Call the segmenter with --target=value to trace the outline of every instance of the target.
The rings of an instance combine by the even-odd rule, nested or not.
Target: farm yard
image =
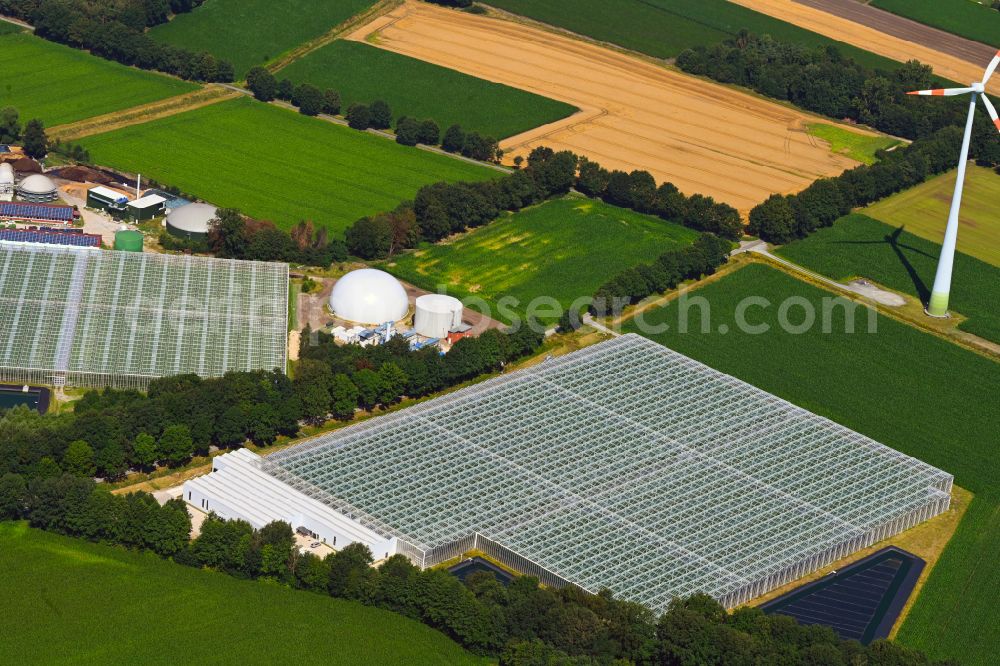
[[[735,36],[743,27],[755,34],[769,34],[779,40],[811,46],[836,45],[842,53],[872,67],[893,68],[898,64],[859,48],[829,39],[821,35],[724,0],[617,0],[614,12],[608,12],[605,0],[484,0],[489,5],[601,41],[607,42],[657,58],[673,58],[685,49],[700,45],[711,45]]]
[[[909,294],[925,303],[929,297],[940,253],[940,244],[926,240],[907,232],[905,226],[888,225],[860,214],[853,214],[840,219],[832,226],[818,230],[808,237],[779,248],[777,253],[785,258],[839,281],[863,277],[894,290]],[[1000,343],[1000,311],[996,305],[1000,300],[1000,268],[960,252],[956,255],[950,310],[969,318],[960,324],[960,329]]]
[[[0,523],[0,567],[4,572],[4,607],[10,618],[31,618],[31,622],[8,622],[0,649],[0,663],[51,663],[67,659],[83,664],[132,663],[156,664],[218,662],[222,650],[226,660],[242,663],[272,663],[285,660],[306,644],[311,658],[334,664],[406,662],[411,663],[469,664],[488,663],[464,651],[441,633],[395,613],[277,585],[236,579],[221,573],[198,570],[165,560],[153,554],[132,552],[28,528],[25,523]],[[211,637],[192,637],[193,617],[212,624]],[[260,617],[267,625],[267,631],[247,631],[247,620]]]
[[[456,71],[358,42],[335,40],[279,71],[276,76],[289,79],[296,83],[310,83],[324,89],[332,89],[340,92],[343,110],[355,102],[368,104],[378,99],[386,100],[397,118],[403,115],[436,120],[442,132],[452,124],[460,124],[463,129],[502,139],[572,115],[577,109],[573,106],[514,88],[466,75]]]
[[[709,333],[678,333],[678,301],[643,314],[646,324],[669,323],[671,330],[647,337],[954,474],[956,483],[978,495],[900,631],[899,640],[941,659],[949,657],[968,664],[984,664],[1000,647],[994,628],[998,618],[995,599],[1000,586],[1000,573],[992,564],[1000,539],[1000,467],[993,453],[1000,424],[1000,412],[990,406],[1000,390],[996,362],[886,317],[879,315],[876,333],[867,333],[865,310],[857,312],[858,333],[844,334],[844,308],[836,307],[830,320],[833,333],[823,334],[819,323],[804,334],[784,333],[777,324],[778,305],[791,296],[808,299],[821,314],[821,298],[832,295],[769,267],[755,263],[689,294],[707,299],[712,314]],[[737,305],[747,296],[765,297],[772,304],[769,308],[753,307],[746,312],[751,324],[769,324],[769,332],[758,335],[740,332],[732,326]],[[802,322],[802,307],[791,308],[788,320]],[[625,324],[626,332],[642,332],[633,320]],[[698,306],[692,306],[691,322],[698,323]],[[719,324],[730,325],[729,333],[719,333]]]
[[[930,26],[976,41],[994,46],[1000,32],[1000,13],[991,8],[988,2],[982,3],[972,0],[872,0],[871,4],[876,7]]]
[[[69,47],[47,41],[26,33],[4,34],[0,30],[0,49],[5,61],[0,70],[0,106],[13,106],[19,110],[22,121],[38,117],[50,127],[145,104],[195,90],[197,85],[158,74],[126,67]],[[0,22],[0,26],[11,26],[10,22]]]
[[[451,241],[423,248],[396,258],[383,267],[403,279],[431,291],[445,287],[448,293],[460,298],[477,297],[485,299],[492,309],[501,297],[516,297],[518,304],[510,308],[519,312],[534,298],[542,296],[554,298],[565,308],[577,298],[591,296],[598,287],[621,271],[642,262],[649,262],[668,250],[689,244],[697,237],[696,233],[684,227],[596,201],[570,196],[533,207],[462,235]],[[551,317],[543,321],[551,324],[557,317]]]
[[[237,78],[242,78],[252,66],[260,65],[305,42],[320,36],[375,4],[375,0],[340,0],[321,2],[310,0],[210,0],[190,13],[177,15],[171,22],[154,27],[149,33],[154,39],[197,52],[206,51],[233,63]]]
[[[422,150],[401,146],[379,137],[245,98],[211,105],[152,122],[86,138],[82,142],[97,163],[145,175],[223,207],[236,207],[252,217],[270,220],[285,229],[305,219],[338,234],[358,218],[391,209],[414,194],[423,185],[441,181],[477,181],[497,177],[498,171]]]
[[[774,192],[791,193],[802,189],[819,177],[838,174],[858,163],[834,152],[805,133],[805,125],[817,117],[712,83],[705,82],[605,48],[509,22],[409,2],[354,32],[350,37],[359,41],[373,37],[377,46],[570,103],[583,111],[565,121],[509,138],[500,144],[509,160],[541,144],[557,150],[568,149],[596,161],[610,169],[646,169],[659,181],[671,181],[685,193],[701,193],[745,211]]]
[[[935,243],[940,243],[943,237],[955,184],[956,170],[930,179],[924,183],[870,205],[860,212],[893,227],[904,227],[906,231]],[[967,170],[963,194],[957,250],[1000,268],[1000,210],[996,207],[1000,197],[1000,176],[990,169],[969,164]]]

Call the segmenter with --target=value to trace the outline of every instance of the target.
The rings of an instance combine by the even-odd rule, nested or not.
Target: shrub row
[[[658,187],[650,174],[644,171],[607,171],[595,162],[580,158],[568,151],[556,152],[541,146],[530,153],[526,167],[501,178],[479,183],[437,183],[421,188],[413,201],[403,203],[393,211],[359,219],[346,232],[347,249],[351,254],[366,259],[384,258],[425,241],[436,242],[452,234],[483,225],[495,219],[504,211],[515,212],[525,207],[568,192],[573,187],[588,195],[602,198],[610,203],[651,214],[730,239],[739,238],[743,226],[737,210],[702,195],[684,196],[673,184],[665,183]]]
[[[244,521],[224,521],[209,515],[195,540],[187,540],[191,524],[182,499],[173,499],[161,507],[147,492],[116,496],[86,480],[66,475],[27,481],[16,474],[0,475],[0,519],[28,519],[33,526],[77,537],[156,552],[182,564],[221,571],[240,578],[254,578],[386,609],[429,625],[476,653],[498,657],[502,666],[622,664],[806,664],[890,666],[932,664],[923,654],[882,640],[866,647],[855,641],[841,641],[830,627],[798,625],[793,618],[743,606],[731,614],[703,593],[673,600],[659,618],[644,605],[615,598],[609,590],[593,595],[576,588],[542,589],[534,577],[516,577],[506,588],[487,572],[473,573],[463,583],[443,569],[420,570],[402,555],[391,556],[374,569],[372,553],[363,544],[350,544],[324,558],[297,549],[291,524],[274,521],[257,530]]]
[[[272,444],[279,435],[295,436],[302,421],[320,422],[330,417],[352,419],[356,409],[394,404],[404,396],[421,397],[485,373],[497,371],[508,362],[533,352],[541,344],[541,336],[526,327],[510,335],[494,330],[458,341],[446,357],[431,348],[413,352],[401,338],[379,347],[339,346],[327,334],[304,332],[300,360],[294,381],[280,372],[234,372],[217,379],[202,379],[191,374],[153,380],[147,393],[112,390],[85,393],[71,413],[42,415],[23,407],[9,410],[0,417],[0,474],[11,471],[30,478],[54,476],[66,471],[82,477],[120,478],[128,469],[150,469],[158,465],[183,465],[194,455],[206,455],[211,447],[232,448],[249,440],[259,445]]]

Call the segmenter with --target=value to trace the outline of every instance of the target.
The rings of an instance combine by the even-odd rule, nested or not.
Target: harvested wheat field
[[[883,56],[903,62],[914,59],[931,66],[938,75],[962,84],[980,80],[992,54],[987,52],[980,62],[972,62],[934,48],[932,43],[917,43],[908,41],[862,24],[792,0],[730,0],[736,3],[831,38],[865,49]],[[990,92],[1000,95],[1000,79],[994,78],[988,87]],[[915,39],[924,37],[914,32]],[[928,29],[929,35],[934,32]]]
[[[472,15],[409,1],[353,33],[350,38],[566,102],[582,110],[569,118],[512,137],[501,143],[508,161],[538,145],[571,150],[613,169],[648,169],[658,181],[673,181],[683,192],[710,195],[745,212],[774,192],[796,192],[820,177],[835,175],[858,163],[830,152],[828,145],[804,132],[805,122],[815,122],[817,117],[666,69],[658,64],[578,40],[496,18]]]

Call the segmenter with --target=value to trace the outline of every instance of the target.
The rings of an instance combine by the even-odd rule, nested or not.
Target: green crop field
[[[876,7],[972,40],[979,41],[992,46],[1000,46],[997,42],[1000,37],[1000,12],[971,0],[872,0],[871,4]]]
[[[251,67],[262,64],[311,39],[318,37],[374,4],[375,0],[281,0],[210,0],[192,12],[176,16],[170,23],[154,27],[149,33],[154,39],[197,52],[206,51],[233,64],[238,78],[242,78]]]
[[[279,71],[278,78],[288,78],[296,83],[310,83],[324,89],[333,89],[340,92],[344,110],[353,102],[369,103],[377,99],[386,100],[397,119],[401,115],[434,119],[442,130],[453,124],[500,139],[564,118],[577,111],[574,106],[504,85],[483,80],[459,72],[362,43],[336,40]]]
[[[63,45],[53,43],[26,33],[0,35],[0,51],[4,60],[0,73],[0,107],[13,106],[19,110],[22,121],[38,117],[49,127],[72,122],[148,103],[195,90],[196,85],[161,75],[124,66]],[[0,22],[3,27],[12,24]]]
[[[655,57],[671,59],[687,48],[718,43],[735,35],[743,28],[758,34],[769,34],[778,40],[813,46],[836,45],[842,53],[870,66],[888,69],[899,67],[899,63],[798,27],[725,0],[616,0],[612,11],[606,0],[484,0],[487,4],[546,23],[558,26],[595,39],[608,42]]]
[[[837,280],[864,277],[895,290],[917,296],[923,303],[928,300],[935,275],[941,244],[931,242],[907,232],[901,227],[890,226],[859,214],[854,214],[838,220],[833,226],[821,229],[804,239],[796,241],[779,249],[777,253],[790,260]],[[970,318],[959,325],[961,329],[1000,343],[1000,268],[961,253],[956,253],[950,304],[950,310]]]
[[[844,307],[833,308],[828,333],[823,333],[823,298],[835,296],[769,267],[755,263],[689,294],[707,300],[710,312],[708,332],[700,333],[700,306],[688,306],[689,332],[680,332],[680,302],[645,313],[643,320],[647,325],[668,324],[670,329],[647,337],[954,474],[957,483],[978,495],[900,633],[900,640],[941,658],[954,657],[964,664],[989,664],[1000,647],[1000,635],[994,630],[1000,616],[995,600],[1000,593],[1000,569],[994,565],[1000,538],[1000,461],[995,454],[1000,418],[995,399],[1000,392],[1000,363],[881,315],[874,333],[867,332],[867,311],[859,305],[853,334],[846,333]],[[807,300],[816,312],[816,324],[804,333],[785,332],[778,324],[781,303],[790,297]],[[747,296],[764,297],[771,305],[753,305],[744,311],[749,324],[768,324],[766,333],[741,332],[735,324],[738,304]],[[792,324],[800,324],[805,316],[801,301],[786,314]],[[643,333],[635,320],[626,324],[626,331]],[[729,327],[725,335],[718,330],[723,324]]]
[[[906,231],[936,243],[942,242],[955,184],[956,171],[951,171],[866,207],[862,212],[868,216],[895,227],[905,227]],[[959,251],[1000,267],[1000,209],[996,206],[1000,199],[1000,176],[990,169],[969,164],[966,175],[960,218],[960,226],[957,247]]]
[[[598,287],[622,270],[652,260],[669,249],[689,244],[697,237],[696,233],[682,226],[592,200],[575,197],[566,197],[533,207],[470,232],[451,242],[434,245],[403,255],[384,267],[400,278],[432,291],[445,287],[448,293],[460,298],[478,297],[484,299],[498,319],[510,321],[511,317],[496,313],[496,304],[503,298],[517,300],[509,304],[510,311],[523,313],[529,302],[538,297],[551,297],[567,308],[577,297],[590,297]],[[540,321],[551,322],[557,318],[539,314]]]
[[[202,198],[218,206],[238,208],[254,218],[271,220],[285,229],[305,218],[338,233],[362,216],[392,209],[424,185],[439,181],[472,181],[493,178],[501,172],[445,156],[399,145],[387,139],[244,98],[220,103],[82,140],[94,162],[142,174]]]
[[[808,134],[828,142],[832,152],[844,155],[859,162],[866,164],[873,164],[876,160],[876,153],[880,150],[899,144],[899,140],[883,135],[868,135],[850,131],[842,127],[823,123],[808,123],[807,128]]]
[[[470,655],[444,635],[417,622],[389,612],[355,603],[257,581],[238,580],[223,574],[189,568],[146,553],[136,553],[31,529],[24,523],[0,523],[0,569],[5,573],[0,583],[6,620],[0,648],[0,664],[74,663],[78,664],[287,663],[297,656],[305,662],[341,664],[375,663],[480,664],[486,661]]]

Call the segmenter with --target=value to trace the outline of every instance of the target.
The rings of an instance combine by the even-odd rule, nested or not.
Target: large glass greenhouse
[[[673,596],[705,591],[731,608],[948,509],[952,476],[639,336],[628,335],[331,434],[265,458],[262,470],[386,536],[399,538],[400,550],[421,566],[431,566],[475,548],[550,584],[574,584],[593,592],[604,588],[662,611]]]
[[[0,381],[143,389],[156,377],[186,373],[217,377],[231,370],[286,369],[288,269],[286,264],[236,261],[197,257],[110,251],[64,246],[0,242]]]

